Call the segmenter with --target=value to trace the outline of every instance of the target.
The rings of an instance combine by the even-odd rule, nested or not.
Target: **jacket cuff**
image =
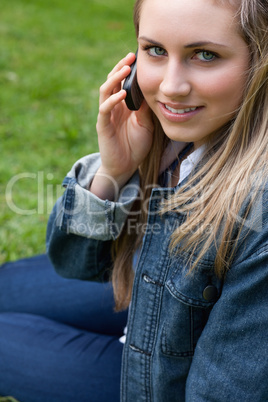
[[[120,234],[133,205],[138,195],[139,189],[139,177],[138,170],[120,192],[116,202],[101,199],[93,194],[87,189],[100,165],[100,158],[99,154],[93,154],[81,159],[76,163],[63,181],[63,185],[66,189],[61,207],[62,208],[60,228],[65,232],[99,240],[115,240]]]

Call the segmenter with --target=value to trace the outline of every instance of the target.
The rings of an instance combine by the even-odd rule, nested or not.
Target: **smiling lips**
[[[165,108],[173,113],[177,114],[181,114],[188,113],[188,112],[193,111],[197,109],[197,107],[193,107],[182,109],[176,109],[172,108],[165,104]]]
[[[204,107],[198,107],[200,106],[195,107],[175,108],[163,103],[159,102],[159,106],[162,113],[164,117],[168,120],[172,122],[176,122],[180,123],[185,122],[189,120],[200,112],[203,108]]]

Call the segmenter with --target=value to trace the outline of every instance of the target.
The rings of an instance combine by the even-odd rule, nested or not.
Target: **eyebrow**
[[[197,42],[189,44],[184,46],[184,48],[193,48],[205,46],[209,45],[213,45],[219,47],[228,47],[225,45],[209,41],[199,41],[201,42]],[[159,42],[153,40],[144,36],[140,36],[139,39],[147,41],[151,43],[156,46],[163,48],[164,46]]]
[[[186,48],[190,48],[203,46],[212,45],[219,47],[228,47],[225,45],[214,42],[208,41],[199,41],[201,42],[197,42],[187,45],[183,46]]]

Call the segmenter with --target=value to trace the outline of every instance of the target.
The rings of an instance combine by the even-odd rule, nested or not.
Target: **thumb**
[[[153,131],[154,127],[153,120],[153,116],[152,112],[150,108],[145,100],[143,100],[142,104],[139,110],[135,112],[136,114],[137,123],[142,127],[146,129],[151,132]]]

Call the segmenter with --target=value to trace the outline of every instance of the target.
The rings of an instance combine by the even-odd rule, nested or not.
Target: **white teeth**
[[[193,111],[197,109],[197,107],[182,109],[174,109],[166,105],[165,104],[165,108],[175,114],[183,114],[188,112]]]

